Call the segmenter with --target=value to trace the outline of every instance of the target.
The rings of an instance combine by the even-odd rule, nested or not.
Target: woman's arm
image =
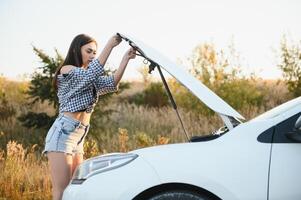
[[[116,35],[112,36],[105,46],[98,58],[99,61],[102,66],[104,66],[113,48],[119,44],[122,40],[120,36]]]
[[[119,67],[115,73],[114,74],[114,78],[115,86],[117,86],[121,79],[124,73],[126,67],[130,59],[134,59],[136,55],[136,51],[132,48],[130,48],[125,54],[123,57]]]
[[[98,95],[103,95],[109,93],[115,92],[118,90],[117,87],[118,84],[122,77],[129,60],[135,58],[136,54],[135,55],[135,50],[132,48],[128,50],[123,57],[119,67],[115,73],[113,74],[115,75],[105,76],[100,76],[96,78],[95,84],[96,90]]]

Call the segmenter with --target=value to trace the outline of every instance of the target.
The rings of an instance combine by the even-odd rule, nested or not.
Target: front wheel
[[[158,194],[154,196],[147,200],[209,200],[209,198],[207,198],[201,195],[194,192],[186,191],[169,191],[165,192]]]

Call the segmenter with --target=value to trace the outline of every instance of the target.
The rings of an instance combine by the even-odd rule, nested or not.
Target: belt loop
[[[81,122],[78,122],[77,126],[75,127],[78,128],[81,126]]]
[[[85,125],[81,122],[80,121],[77,127],[84,127],[86,133],[87,127],[90,125]]]

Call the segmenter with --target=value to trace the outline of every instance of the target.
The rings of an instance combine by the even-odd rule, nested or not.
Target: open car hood
[[[239,119],[243,119],[245,118],[241,115],[222,99],[192,75],[187,72],[188,71],[183,70],[184,68],[173,62],[160,53],[156,50],[147,45],[140,41],[130,36],[118,33],[122,38],[129,42],[132,47],[136,48],[139,53],[148,60],[154,62],[166,71],[188,89],[206,105],[211,109],[221,116],[222,120],[224,121],[226,126],[231,129],[240,123]]]

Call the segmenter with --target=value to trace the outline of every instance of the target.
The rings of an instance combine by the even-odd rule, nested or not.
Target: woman
[[[95,59],[97,46],[96,40],[84,34],[80,34],[74,38],[71,44],[67,55],[62,65],[57,70],[54,77],[54,85],[57,89],[57,93],[59,101],[59,115],[47,133],[45,148],[43,152],[47,154],[50,170],[53,189],[52,192],[54,200],[61,199],[64,190],[68,184],[76,167],[83,161],[83,147],[84,139],[89,129],[90,118],[94,107],[98,100],[98,96],[108,93],[117,91],[117,85],[122,77],[129,60],[135,58],[135,50],[131,48],[127,51],[123,57],[119,67],[113,76],[104,76],[104,66],[113,48],[117,46],[121,41],[120,37],[116,35],[110,39],[97,59]]]

